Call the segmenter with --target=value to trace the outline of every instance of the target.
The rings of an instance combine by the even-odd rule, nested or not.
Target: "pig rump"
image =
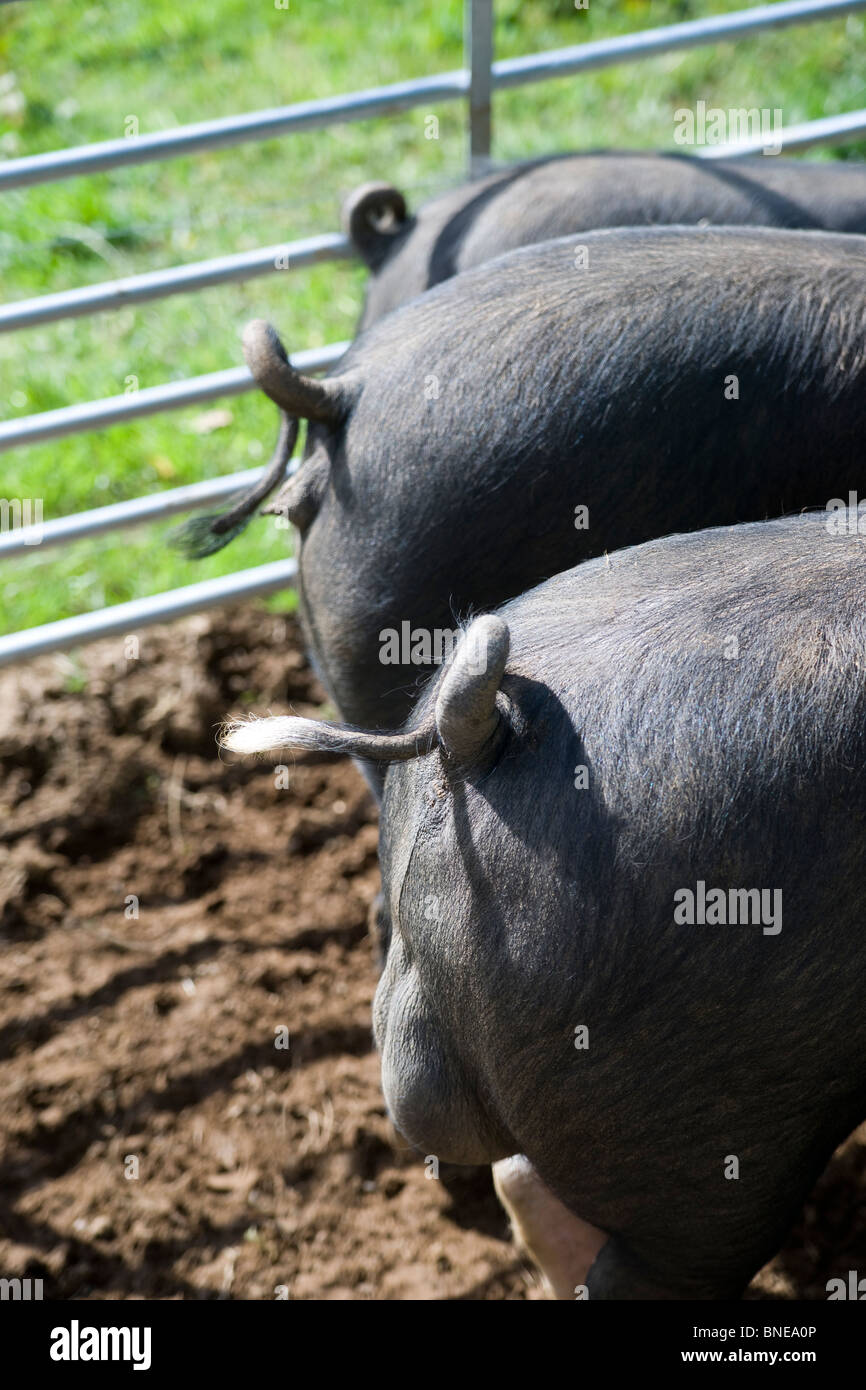
[[[608,1238],[585,1279],[591,1298],[737,1297],[753,1273],[775,1252],[832,1149],[863,1119],[866,1097],[864,826],[866,743],[866,577],[862,535],[835,533],[821,514],[666,538],[566,571],[501,610],[511,638],[501,685],[475,668],[467,642],[423,695],[412,736],[394,735],[409,758],[437,745],[439,753],[392,767],[384,796],[380,854],[390,939],[373,1015],[388,1111],[409,1143],[452,1163],[495,1162],[521,1153],[559,1203]],[[785,889],[785,925],[778,935],[680,924],[673,917],[679,890],[700,880]],[[343,748],[392,754],[384,743],[358,743],[355,730],[330,731]],[[483,775],[449,775],[458,745]],[[266,725],[254,737],[262,748],[285,737]],[[483,764],[506,730],[494,768]],[[317,747],[324,726],[304,726]]]

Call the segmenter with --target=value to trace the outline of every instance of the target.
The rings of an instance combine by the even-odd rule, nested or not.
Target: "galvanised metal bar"
[[[97,428],[101,428],[172,409],[179,409],[221,397],[241,394],[254,388],[255,384],[247,367],[228,369],[100,400],[87,402],[0,423],[0,452],[24,445],[34,444]],[[300,370],[311,372],[322,369],[338,361],[350,344],[344,341],[321,348],[305,350],[291,355],[292,364]]]
[[[0,191],[63,178],[186,155],[351,120],[369,119],[438,101],[461,98],[470,91],[470,72],[462,70],[344,95],[194,124],[168,131],[118,139],[6,161],[0,165]],[[539,54],[495,62],[492,67],[492,87],[499,89],[648,58],[679,49],[737,38],[766,29],[839,17],[866,8],[866,0],[783,0],[777,3]]]
[[[0,668],[46,653],[65,650],[102,638],[135,632],[146,626],[171,621],[189,614],[243,599],[273,594],[296,583],[297,563],[294,559],[286,559],[149,597],[134,600],[92,613],[81,615],[0,637]]]
[[[750,9],[662,27],[612,39],[596,41],[564,49],[495,62],[493,66],[493,89],[504,89],[532,82],[584,72],[626,62],[648,59],[674,50],[735,39],[767,29],[836,18],[866,8],[866,0],[789,0]]]
[[[469,74],[462,70],[344,95],[294,104],[178,127],[168,131],[123,138],[11,160],[0,165],[0,191],[64,178],[92,174],[115,168],[184,156],[207,150],[220,149],[250,141],[269,139],[291,132],[316,129],[343,121],[365,120],[440,101],[462,98],[468,90]]]
[[[166,269],[0,305],[0,332],[17,330],[68,318],[122,308],[155,299],[226,283],[241,281],[287,269],[294,270],[313,264],[349,257],[353,254],[348,240],[339,233],[330,233]]]
[[[71,290],[0,305],[0,332],[18,330],[64,319],[96,313],[224,283],[241,281],[268,273],[351,257],[352,247],[341,233],[329,233],[288,243]],[[866,108],[785,127],[779,137],[784,149],[806,148],[823,143],[839,143],[866,133]],[[761,152],[763,144],[757,141],[697,149],[694,157],[713,159]]]
[[[471,177],[477,177],[486,171],[491,151],[491,116],[493,45],[493,0],[465,0],[465,20],[464,51],[468,54],[470,74],[469,101],[469,171]]]
[[[253,382],[246,368],[235,368],[146,389],[132,395],[123,395],[55,410],[0,423],[0,451],[109,425],[171,409],[176,409],[252,389]],[[838,142],[866,134],[866,109],[788,126],[773,136],[784,149],[805,148],[816,144]],[[343,342],[294,354],[292,361],[301,370],[314,371],[335,363],[350,344]],[[763,141],[706,147],[695,152],[695,157],[709,159],[761,153]],[[45,300],[55,301],[49,314],[42,315],[38,309],[42,299],[25,302],[34,308],[28,324],[62,316],[57,302],[65,296],[44,296]],[[128,282],[109,282],[78,293],[100,295]],[[0,327],[22,327],[26,324],[8,323],[5,310],[0,308]],[[102,306],[94,302],[91,307],[73,312],[91,312]],[[249,255],[266,256],[271,247]],[[201,262],[201,269],[219,262]],[[195,271],[199,267],[177,268]],[[24,306],[10,305],[10,311]],[[6,550],[0,537],[0,551]],[[328,240],[323,236],[309,241]],[[149,275],[135,278],[147,281]]]
[[[252,389],[253,383],[246,368],[234,368],[140,391],[134,395],[123,395],[55,410],[0,423],[0,452],[16,447],[106,426],[169,409],[175,409]],[[847,140],[866,133],[866,109],[785,127],[773,137],[786,150]],[[349,344],[343,342],[294,354],[292,361],[301,370],[313,371],[330,365],[341,357]],[[764,143],[760,141],[702,148],[694,153],[696,157],[707,159],[742,156],[761,152]],[[83,293],[94,293],[112,290],[112,281]],[[0,308],[0,327],[10,325],[4,322],[5,311]],[[37,310],[31,322],[44,321]],[[46,300],[59,300],[63,296],[45,296]],[[41,300],[27,301],[36,308]],[[269,248],[250,255],[264,255]],[[44,317],[62,317],[59,312]],[[0,538],[0,552],[5,548]]]
[[[254,468],[193,484],[51,520],[38,527],[21,528],[0,534],[0,560],[19,553],[33,554],[36,549],[70,542],[117,529],[155,522],[192,509],[224,500],[235,492],[252,485],[261,476],[262,468]],[[777,135],[782,148],[797,148],[866,134],[866,108],[858,111],[786,127]],[[708,159],[758,153],[762,150],[761,141],[706,148],[696,152],[696,157]],[[302,355],[295,354],[295,365],[302,366]],[[232,376],[243,376],[243,369],[233,369]],[[346,345],[339,344],[334,346],[341,351]]]
[[[108,282],[0,305],[0,332],[16,331],[64,319],[93,314],[225,283],[238,282],[276,271],[299,269],[307,265],[353,257],[349,241],[340,233],[327,233],[318,236]],[[866,108],[852,112],[788,126],[779,134],[785,149],[804,148],[823,143],[838,143],[866,133]],[[706,148],[695,151],[694,157],[713,159],[762,152],[761,140]]]
[[[805,148],[822,143],[834,143],[848,140],[860,135],[866,135],[866,108],[851,112],[784,127],[778,134],[773,133],[773,144],[781,146],[782,151],[798,148]],[[702,148],[697,152],[698,157],[709,159],[761,153],[765,142],[758,140]]]

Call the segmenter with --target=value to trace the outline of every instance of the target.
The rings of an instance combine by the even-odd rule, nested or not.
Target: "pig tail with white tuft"
[[[222,748],[242,754],[266,753],[286,748],[351,755],[362,760],[377,762],[405,761],[425,755],[437,744],[438,736],[434,720],[405,733],[393,734],[378,734],[366,732],[350,726],[293,716],[278,716],[230,721],[221,732],[219,743]]]
[[[241,754],[266,753],[288,748],[348,755],[363,761],[386,763],[415,759],[439,746],[448,760],[457,767],[469,767],[494,753],[507,727],[508,700],[499,690],[508,657],[510,636],[507,624],[495,614],[477,617],[466,630],[438,684],[435,708],[412,730],[394,733],[372,733],[350,726],[292,716],[282,716],[229,721],[219,737],[220,747]]]

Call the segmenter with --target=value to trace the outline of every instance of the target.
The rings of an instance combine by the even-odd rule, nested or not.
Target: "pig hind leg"
[[[608,1238],[606,1233],[584,1221],[567,1208],[550,1190],[524,1155],[515,1155],[493,1164],[494,1185],[499,1198],[509,1216],[516,1244],[540,1269],[548,1296],[560,1300],[574,1300],[579,1288],[586,1285],[590,1268]]]
[[[712,1276],[690,1272],[690,1261],[686,1257],[663,1269],[660,1262],[642,1260],[622,1235],[611,1235],[576,1215],[548,1188],[526,1156],[518,1154],[493,1164],[494,1186],[510,1220],[516,1244],[541,1271],[547,1296],[561,1301],[584,1297],[594,1300],[664,1300],[740,1298],[750,1274],[714,1269]],[[660,1249],[677,1242],[663,1232],[659,1235]]]

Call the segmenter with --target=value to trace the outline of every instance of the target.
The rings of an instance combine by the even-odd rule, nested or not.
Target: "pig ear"
[[[501,726],[501,712],[497,705],[497,695],[509,653],[510,636],[507,624],[496,615],[485,615],[474,620],[465,633],[441,682],[436,702],[435,715],[439,741],[450,758],[462,765],[474,764]]]
[[[292,367],[278,334],[271,324],[261,319],[249,322],[243,332],[243,352],[248,367],[258,386],[289,416],[306,419],[337,428],[349,411],[355,393],[352,378],[346,377],[320,380],[302,375]]]
[[[344,231],[356,252],[371,270],[377,270],[388,253],[394,238],[405,226],[408,215],[405,199],[397,188],[382,182],[372,182],[362,185],[347,197],[342,208],[342,222]]]

